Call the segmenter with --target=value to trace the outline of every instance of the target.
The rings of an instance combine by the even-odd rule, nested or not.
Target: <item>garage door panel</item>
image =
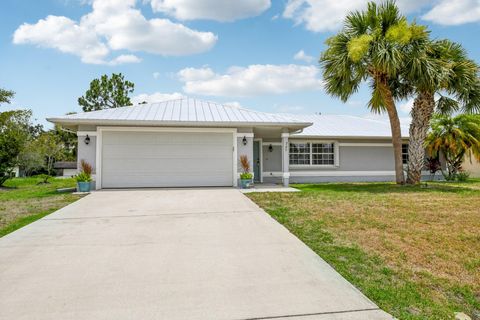
[[[201,186],[231,186],[233,182],[233,164],[232,133],[178,132],[109,132],[103,132],[102,141],[102,187],[107,188],[138,187],[178,187]]]
[[[230,158],[230,154],[233,149],[229,146],[209,146],[208,149],[210,152],[206,154],[204,151],[206,146],[190,145],[148,145],[141,144],[137,145],[105,145],[103,149],[105,155],[105,159],[114,159],[118,158],[125,159],[137,159],[140,154],[142,158],[167,158],[209,158],[213,159],[218,157],[223,158]],[[129,153],[125,153],[126,149],[128,149]]]

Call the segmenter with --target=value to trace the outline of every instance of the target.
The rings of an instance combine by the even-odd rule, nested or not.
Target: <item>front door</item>
[[[260,141],[254,141],[253,148],[253,152],[254,172],[254,181],[256,182],[260,182],[261,180],[261,145]]]

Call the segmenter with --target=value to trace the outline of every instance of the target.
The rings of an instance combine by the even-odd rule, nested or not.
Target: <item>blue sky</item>
[[[167,99],[184,95],[209,100],[239,104],[245,107],[268,112],[347,114],[367,116],[368,89],[364,88],[346,104],[325,94],[321,85],[321,72],[316,61],[324,47],[324,40],[338,29],[345,14],[350,10],[364,8],[366,1],[330,0],[247,0],[241,1],[205,0],[2,0],[0,4],[0,87],[13,90],[17,93],[13,104],[4,108],[31,108],[38,122],[46,124],[44,117],[80,110],[76,99],[85,92],[91,80],[101,75],[122,72],[128,80],[135,82],[134,101]],[[428,26],[435,38],[448,38],[464,45],[471,57],[480,63],[480,0],[399,0],[398,4],[408,17]],[[408,102],[399,102],[400,116],[408,117]]]

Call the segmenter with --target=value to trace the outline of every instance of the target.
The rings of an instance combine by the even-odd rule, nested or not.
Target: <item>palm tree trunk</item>
[[[390,89],[386,80],[377,82],[383,99],[390,122],[392,137],[392,142],[394,150],[395,173],[396,179],[396,184],[405,184],[405,179],[403,171],[402,152],[402,145],[401,128],[399,119],[397,111],[393,97]]]
[[[425,141],[430,124],[431,117],[434,111],[435,103],[433,94],[429,92],[421,92],[416,96],[411,113],[412,119],[409,130],[409,140],[408,153],[409,157],[408,164],[407,183],[412,185],[420,183],[421,177],[421,172],[424,166],[425,152]]]

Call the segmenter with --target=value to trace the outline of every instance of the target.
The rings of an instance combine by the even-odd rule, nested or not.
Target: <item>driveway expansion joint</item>
[[[331,311],[325,312],[309,313],[295,314],[283,315],[275,316],[271,316],[255,317],[251,318],[235,319],[238,320],[259,320],[280,319],[286,318],[301,317],[308,317],[320,315],[328,315],[339,314],[356,313],[361,312],[376,311],[380,311],[381,309],[377,307],[377,308],[356,309],[352,310]]]

